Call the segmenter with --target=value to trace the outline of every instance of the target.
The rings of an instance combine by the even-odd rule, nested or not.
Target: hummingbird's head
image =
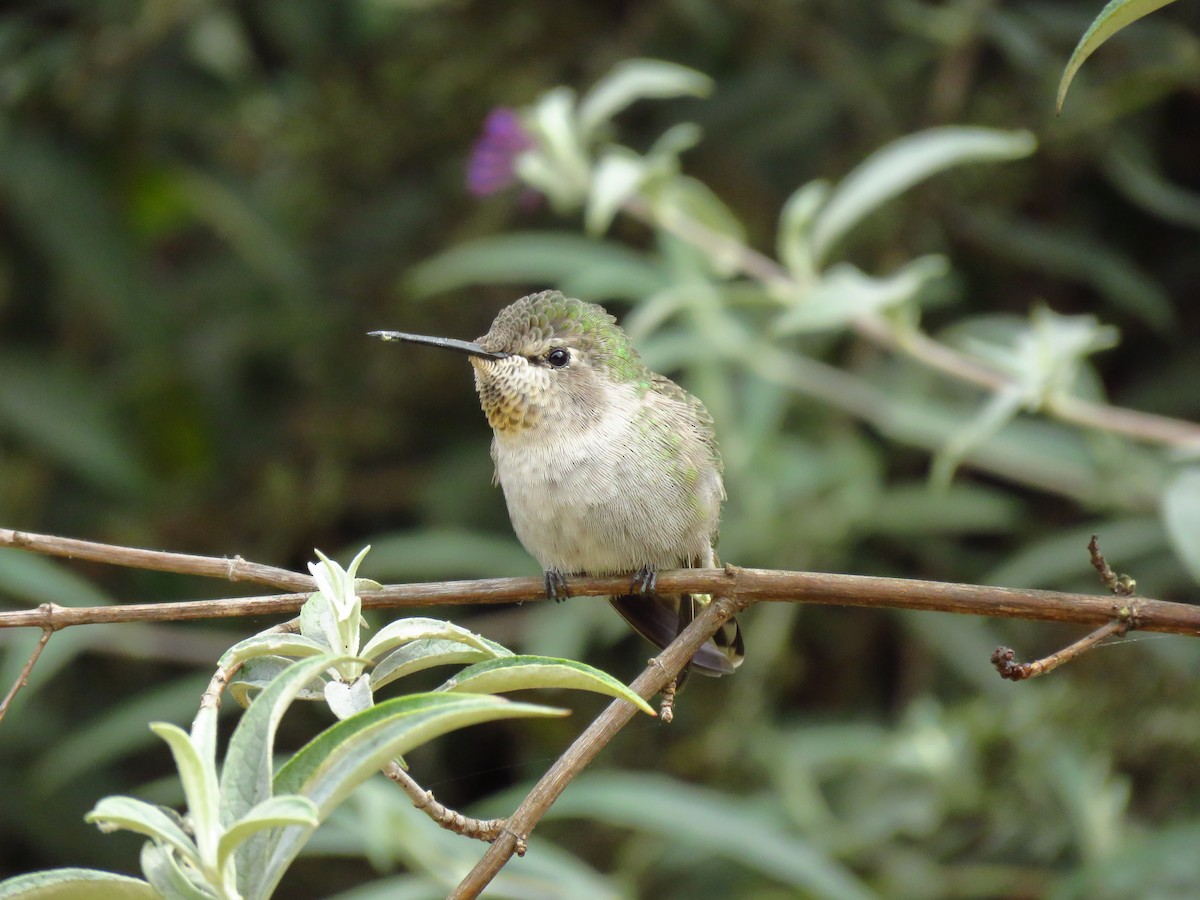
[[[487,334],[476,342],[489,355],[471,355],[480,401],[489,423],[498,434],[515,433],[550,420],[583,424],[597,416],[609,391],[643,382],[649,388],[648,373],[623,330],[601,306],[565,296],[557,291],[545,291],[519,299],[499,312]]]
[[[580,427],[595,419],[609,403],[619,402],[630,390],[643,392],[651,388],[650,375],[623,331],[602,307],[563,295],[557,291],[544,291],[520,299],[500,311],[487,334],[473,342],[392,331],[377,331],[369,333],[384,340],[436,346],[467,354],[474,368],[477,392],[490,425],[499,434],[512,434],[547,423]]]

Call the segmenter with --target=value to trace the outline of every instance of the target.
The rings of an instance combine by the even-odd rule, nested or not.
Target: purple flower
[[[534,141],[524,128],[516,111],[506,107],[497,107],[490,112],[484,122],[482,134],[475,144],[468,164],[467,177],[467,188],[474,196],[487,196],[501,191],[515,183],[514,161],[518,155],[534,146]]]

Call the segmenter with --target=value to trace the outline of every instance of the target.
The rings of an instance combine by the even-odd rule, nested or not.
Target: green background
[[[1119,326],[1123,343],[1094,361],[1112,403],[1183,418],[1199,417],[1200,12],[1180,3],[1134,25],[1089,59],[1057,119],[1052,104],[1064,61],[1099,9],[1083,3],[584,2],[78,2],[31,3],[0,18],[0,526],[302,568],[316,546],[343,559],[372,542],[363,574],[389,582],[537,573],[511,532],[486,450],[490,437],[462,357],[367,340],[377,327],[475,338],[503,305],[546,282],[418,291],[415,266],[463,241],[522,230],[579,234],[579,221],[508,193],[480,201],[464,190],[465,160],[492,107],[526,105],[558,83],[584,89],[624,58],[655,57],[690,65],[716,80],[711,98],[637,105],[619,118],[619,141],[640,148],[681,117],[701,124],[706,138],[683,162],[742,218],[752,244],[771,254],[779,208],[801,182],[839,178],[888,140],[941,123],[1031,129],[1041,144],[1033,158],[940,175],[867,220],[841,254],[868,271],[886,271],[921,253],[946,253],[954,269],[923,310],[933,332],[1024,316],[1038,303]],[[844,896],[843,874],[867,892],[904,897],[1190,897],[1200,892],[1196,693],[1200,646],[1185,638],[1136,634],[1036,683],[1004,684],[987,665],[991,648],[1005,642],[1027,659],[1077,638],[1080,630],[1032,623],[770,604],[744,616],[749,659],[735,679],[691,679],[670,728],[646,720],[629,727],[533,837],[531,855],[561,847],[601,873],[594,885],[624,896]],[[1196,586],[1171,550],[1157,512],[1167,455],[1091,434],[1009,477],[967,466],[945,494],[928,488],[929,454],[815,402],[769,394],[748,375],[706,379],[703,335],[680,329],[670,372],[710,403],[730,470],[721,555],[734,563],[1099,592],[1084,549],[1091,533],[1146,596],[1191,601]],[[0,729],[0,875],[65,864],[136,871],[137,837],[100,835],[81,820],[99,796],[121,791],[173,802],[169,758],[144,725],[157,717],[186,723],[220,650],[270,621],[77,629],[58,634]],[[603,704],[600,698],[549,696],[577,710],[565,722],[496,724],[445,738],[411,756],[414,774],[449,804],[468,806],[538,776]],[[631,679],[649,654],[604,604],[581,601],[444,614],[516,649],[582,658]],[[235,586],[0,552],[0,600],[6,607],[227,597]],[[403,851],[406,827],[388,825],[392,798],[365,791],[279,895],[324,896],[378,879],[398,860],[413,870],[437,862]],[[936,378],[851,338],[806,338],[803,350],[901,394]],[[5,690],[37,636],[0,632]],[[326,720],[311,708],[290,717],[283,743],[295,747]],[[619,219],[609,239],[654,254],[646,228]],[[722,406],[750,409],[755,438],[722,430]],[[943,395],[978,404],[974,390],[942,384]],[[632,306],[594,295],[620,316]],[[468,861],[482,850],[456,839]]]

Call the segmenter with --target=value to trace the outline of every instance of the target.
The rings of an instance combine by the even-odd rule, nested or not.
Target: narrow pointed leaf
[[[258,696],[243,716],[229,742],[222,770],[221,789],[221,819],[228,824],[242,817],[254,806],[271,796],[272,760],[275,731],[284,713],[301,689],[307,686],[320,672],[346,658],[335,654],[325,654],[293,663]]]
[[[254,635],[235,644],[220,658],[219,665],[227,669],[234,665],[242,663],[251,658],[272,655],[296,658],[301,658],[330,652],[331,648],[320,641],[298,634],[271,633]]]
[[[795,278],[807,281],[814,275],[814,262],[810,239],[810,232],[817,213],[829,195],[830,185],[825,180],[809,181],[796,190],[785,204],[781,213],[777,241],[777,250],[780,259]]]
[[[103,871],[83,868],[60,868],[26,874],[0,882],[0,900],[160,900],[158,893],[146,881]]]
[[[438,690],[487,694],[538,688],[560,688],[591,691],[627,701],[652,716],[657,714],[650,705],[621,681],[596,668],[572,660],[535,656],[515,656],[502,659],[486,661],[469,667],[443,684]]]
[[[214,900],[215,895],[214,891],[198,884],[184,871],[176,857],[165,848],[148,840],[143,845],[140,857],[140,863],[143,874],[160,896],[172,900]]]
[[[1076,73],[1086,59],[1106,41],[1116,33],[1138,19],[1168,4],[1173,0],[1112,0],[1104,8],[1083,35],[1068,61],[1059,84],[1056,101],[1056,111],[1061,112],[1067,91]]]
[[[580,102],[578,108],[578,120],[581,131],[588,136],[622,110],[640,99],[656,99],[684,96],[704,96],[711,92],[713,81],[698,71],[673,63],[644,59],[632,59],[618,63],[609,74],[597,81]]]
[[[631,154],[619,153],[610,153],[600,160],[594,169],[585,214],[585,229],[589,235],[600,236],[606,231],[623,203],[636,193],[649,174],[646,163]]]
[[[320,672],[347,659],[337,654],[325,654],[295,662],[269,684],[244,713],[229,742],[222,770],[221,787],[221,820],[228,825],[246,815],[251,808],[272,796],[274,738],[277,727],[286,709]],[[245,896],[256,896],[248,887],[260,879],[265,856],[265,835],[258,834],[242,844],[236,852],[238,887]]]
[[[372,688],[376,690],[393,681],[410,674],[440,665],[465,665],[512,654],[506,650],[503,654],[484,651],[452,640],[424,639],[409,643],[387,655],[370,672]]]
[[[316,805],[306,797],[292,795],[271,797],[259,804],[225,831],[218,848],[218,865],[223,867],[230,855],[242,843],[255,833],[274,827],[298,826],[314,830],[319,823]]]
[[[219,812],[220,797],[215,770],[215,759],[211,756],[205,758],[188,733],[171,723],[157,722],[150,725],[151,730],[167,743],[172,753],[178,771],[201,860],[207,863],[215,858],[215,852],[221,826]]]
[[[977,127],[946,126],[927,130],[900,138],[872,154],[839,183],[814,221],[811,234],[812,253],[818,267],[824,262],[833,246],[848,234],[858,222],[890,200],[920,181],[954,166],[970,163],[1018,159],[1030,155],[1036,148],[1036,138],[1027,131],[1002,131]]]
[[[171,817],[158,807],[135,798],[120,796],[102,798],[85,817],[85,821],[96,825],[104,831],[111,831],[119,828],[142,834],[152,839],[172,846],[183,855],[199,864],[196,844]]]
[[[385,653],[408,642],[430,639],[454,641],[481,651],[491,656],[509,656],[512,652],[502,646],[462,627],[437,619],[421,617],[413,617],[395,621],[384,627],[362,648],[361,656],[371,659],[378,659]]]
[[[228,691],[242,707],[248,707],[254,698],[265,689],[284,671],[295,661],[281,656],[250,657],[244,664],[237,677],[228,687]],[[310,701],[320,701],[324,699],[323,689],[328,676],[323,671],[297,693],[295,699]]]
[[[849,264],[838,264],[829,269],[807,295],[791,309],[779,317],[774,324],[774,332],[779,335],[823,331],[847,326],[860,316],[881,312],[917,299],[921,291],[933,280],[944,276],[949,269],[945,258],[940,256],[925,256],[917,259],[887,277],[878,278],[869,276]]]

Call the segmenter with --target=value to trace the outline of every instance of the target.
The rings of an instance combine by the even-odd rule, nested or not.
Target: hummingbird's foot
[[[648,594],[653,593],[655,587],[657,574],[655,566],[647,565],[640,568],[635,574],[632,581],[631,588],[632,592],[639,594]]]
[[[570,595],[565,574],[559,570],[551,568],[544,571],[544,585],[547,598],[558,602],[567,599]]]

